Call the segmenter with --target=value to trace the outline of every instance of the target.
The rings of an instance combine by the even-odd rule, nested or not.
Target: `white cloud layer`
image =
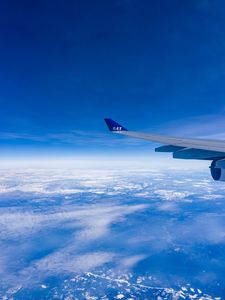
[[[14,287],[27,286],[38,283],[47,287],[44,281],[50,276],[62,276],[66,274],[81,274],[110,266],[116,272],[122,271],[130,272],[140,264],[145,265],[152,256],[167,253],[184,254],[191,253],[192,260],[202,255],[201,259],[205,259],[203,254],[198,253],[195,246],[204,244],[213,247],[217,245],[223,245],[225,234],[225,217],[223,213],[224,187],[221,183],[215,183],[209,180],[203,172],[190,172],[154,170],[148,171],[142,169],[130,171],[124,170],[98,170],[56,169],[52,170],[40,169],[10,169],[0,171],[1,178],[0,185],[0,245],[1,249],[0,264],[0,275],[4,279],[4,283],[13,282]],[[166,282],[167,274],[161,277],[160,285],[169,286],[175,279],[171,277],[171,282]],[[196,274],[196,280],[202,283],[203,278],[201,274]],[[205,276],[204,281],[209,277]]]

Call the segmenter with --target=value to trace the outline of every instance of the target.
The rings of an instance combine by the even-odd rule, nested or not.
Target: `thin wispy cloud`
[[[86,147],[88,146],[92,148],[98,147],[117,148],[120,144],[120,148],[127,147],[138,147],[138,149],[153,147],[155,145],[148,142],[136,139],[118,136],[115,136],[109,133],[80,130],[75,130],[68,132],[36,134],[23,133],[9,132],[0,132],[0,140],[4,141],[23,140],[36,143],[58,145],[70,145],[80,147]],[[142,130],[146,132],[155,133],[185,137],[198,137],[212,139],[225,139],[225,113],[204,115],[180,120],[179,119],[168,123],[159,124],[156,128]]]
[[[78,223],[82,228],[77,237],[79,241],[83,241],[96,239],[106,234],[112,222],[114,222],[123,217],[137,211],[145,209],[148,205],[139,204],[141,205],[127,206],[125,205],[121,211],[121,206],[111,205],[91,205],[82,209],[80,206],[71,206],[65,205],[63,210],[43,214],[26,211],[17,212],[19,211],[2,211],[0,223],[0,237],[2,238],[17,237],[25,235],[30,235],[47,227],[52,228],[57,225],[65,223],[72,223],[77,229]],[[66,208],[71,211],[65,211]]]
[[[156,130],[159,132],[162,132],[168,135],[172,135],[184,137],[198,137],[216,139],[225,139],[225,112],[220,114],[211,114],[198,116],[190,118],[183,119],[179,119],[165,124],[161,124]]]
[[[14,141],[18,140],[31,141],[31,142],[56,145],[64,145],[66,144],[76,146],[92,146],[96,147],[97,146],[118,147],[118,143],[121,146],[132,146],[145,144],[141,141],[136,139],[131,139],[124,137],[116,137],[109,133],[91,131],[79,130],[73,130],[73,131],[61,133],[55,133],[33,134],[26,133],[6,132],[0,132],[0,140],[4,141],[5,140]]]

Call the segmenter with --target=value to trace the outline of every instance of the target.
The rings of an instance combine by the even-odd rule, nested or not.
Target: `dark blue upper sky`
[[[214,116],[206,121],[211,122],[219,116],[223,118],[225,103],[225,2],[221,0],[191,0],[187,1],[173,0],[144,1],[140,0],[77,1],[71,0],[57,1],[8,1],[2,0],[0,11],[0,74],[1,78],[0,99],[0,146],[7,151],[12,152],[16,149],[32,149],[32,151],[54,149],[77,151],[107,151],[107,145],[111,141],[102,120],[105,116],[119,120],[127,127],[139,130],[155,129],[157,131],[165,131],[178,121],[179,127],[183,120],[200,119],[199,123],[206,122],[203,116]],[[98,137],[102,137],[102,142],[98,142]]]

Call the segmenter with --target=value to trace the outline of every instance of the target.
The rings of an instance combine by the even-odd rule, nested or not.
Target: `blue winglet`
[[[111,119],[106,118],[105,121],[110,131],[116,132],[121,131],[128,131],[128,130],[113,120]]]

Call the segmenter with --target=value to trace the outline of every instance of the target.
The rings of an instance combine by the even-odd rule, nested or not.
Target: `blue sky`
[[[225,5],[223,0],[153,1],[134,0],[92,1],[57,0],[53,1],[2,1],[0,12],[0,74],[1,78],[0,99],[0,139],[1,155],[16,156],[20,155],[75,154],[112,153],[120,151],[124,153],[140,151],[148,152],[152,145],[124,138],[119,139],[109,134],[103,122],[103,118],[108,117],[114,118],[130,129],[160,132],[170,134],[203,136],[208,135],[223,137],[225,106],[225,21],[224,17]]]

